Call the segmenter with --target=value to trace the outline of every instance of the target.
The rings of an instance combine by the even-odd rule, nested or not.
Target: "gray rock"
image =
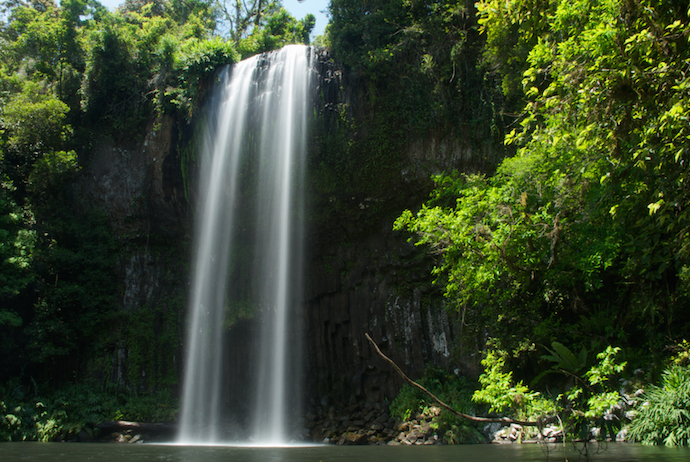
[[[374,421],[374,423],[383,424],[389,420],[389,416],[388,414],[384,412],[384,413],[377,417]]]

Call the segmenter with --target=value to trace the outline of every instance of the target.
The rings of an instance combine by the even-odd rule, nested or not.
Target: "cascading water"
[[[301,272],[304,159],[307,136],[307,118],[311,111],[310,90],[312,56],[310,48],[294,45],[278,51],[250,58],[223,71],[219,88],[211,102],[202,154],[194,269],[188,326],[186,364],[180,426],[179,441],[186,444],[227,442],[241,438],[268,445],[283,444],[289,440],[288,415],[294,415],[298,396],[299,344],[295,339]],[[242,370],[228,370],[227,331],[247,317],[260,325],[246,356],[240,360]],[[227,417],[233,402],[245,407],[237,412],[241,417]],[[242,382],[245,391],[230,390],[225,384]]]

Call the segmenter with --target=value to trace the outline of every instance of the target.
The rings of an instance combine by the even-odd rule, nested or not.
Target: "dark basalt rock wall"
[[[190,223],[188,219],[189,208],[184,194],[180,162],[174,141],[178,136],[173,118],[165,117],[151,123],[142,141],[117,146],[111,139],[98,139],[88,162],[73,187],[82,206],[100,210],[106,215],[120,251],[116,269],[121,300],[120,312],[103,334],[111,348],[100,358],[93,358],[89,368],[96,377],[107,377],[113,382],[143,391],[165,388],[176,382],[181,364],[181,349],[180,334],[184,316],[190,255],[189,250]]]
[[[389,229],[390,223],[383,222],[379,232],[335,243],[325,248],[312,249],[305,314],[307,330],[307,389],[314,403],[330,402],[345,403],[352,401],[382,402],[393,398],[402,382],[390,365],[377,355],[365,337],[365,332],[369,334],[389,356],[413,377],[421,375],[428,364],[446,368],[450,363],[457,333],[456,321],[446,313],[441,295],[430,283],[428,261],[420,257],[419,251]]]
[[[382,403],[392,399],[403,382],[386,362],[378,357],[364,335],[368,332],[386,354],[415,379],[430,365],[476,374],[476,341],[462,338],[459,314],[446,310],[446,301],[430,275],[433,259],[407,241],[408,234],[392,231],[393,220],[406,208],[414,210],[427,198],[432,186],[430,175],[448,169],[478,171],[492,168],[501,152],[491,141],[480,144],[440,129],[405,141],[405,149],[391,154],[397,159],[393,168],[385,168],[385,182],[360,180],[356,164],[341,163],[339,156],[355,155],[366,160],[367,152],[338,152],[336,145],[325,146],[336,138],[357,144],[373,130],[352,128],[369,109],[365,82],[349,78],[326,52],[317,53],[319,80],[313,150],[309,154],[309,169],[318,170],[307,187],[311,195],[305,262],[306,269],[302,329],[305,377],[303,398],[310,409],[355,402]],[[150,323],[149,333],[160,338],[144,339],[122,327],[116,335],[108,364],[112,380],[146,389],[171,386],[180,372],[191,255],[191,219],[193,215],[185,195],[177,143],[179,135],[173,120],[165,118],[152,124],[145,140],[126,149],[105,140],[100,143],[76,187],[85,202],[104,211],[124,246],[119,266],[122,288],[122,311],[133,322]],[[245,319],[228,328],[227,369],[252,357],[245,341],[238,341],[255,329],[255,320]],[[233,391],[243,381],[240,375],[226,375],[227,406],[243,398]],[[348,186],[329,190],[323,179],[343,175],[354,179]],[[148,342],[146,354],[133,350]],[[345,165],[350,171],[338,171],[334,165]]]
[[[132,238],[145,237],[150,232],[185,239],[189,234],[188,206],[184,191],[179,156],[174,142],[177,132],[172,117],[163,117],[150,123],[143,141],[131,143],[125,147],[117,145],[110,139],[102,139],[97,142],[87,166],[82,173],[75,189],[88,205],[99,208],[107,214],[113,231],[120,237]]]
[[[433,258],[408,241],[409,234],[392,230],[394,220],[406,209],[416,210],[426,200],[432,188],[431,175],[454,169],[470,173],[493,169],[503,150],[490,139],[480,143],[441,129],[406,140],[403,150],[390,154],[396,169],[382,167],[382,176],[387,182],[383,187],[376,181],[358,181],[355,171],[353,186],[346,191],[323,192],[317,184],[312,191],[310,236],[307,240],[305,307],[304,317],[306,350],[306,399],[313,411],[331,404],[343,406],[355,402],[380,403],[393,399],[403,381],[377,353],[365,338],[366,332],[377,342],[382,350],[413,378],[420,377],[428,366],[446,368],[474,376],[478,371],[478,339],[462,338],[462,324],[457,310],[447,310],[442,290],[432,283]],[[325,54],[320,55],[321,96],[318,109],[326,121],[321,130],[336,130],[348,125],[344,113],[356,128],[370,109],[364,82],[349,79],[347,74]],[[318,146],[319,140],[331,138],[316,134],[317,143],[310,160],[312,168],[324,169],[324,164],[337,162],[327,156],[328,147]],[[368,146],[360,138],[374,131],[370,128],[349,134],[344,137],[358,146]],[[366,157],[368,152],[350,152],[339,154]]]

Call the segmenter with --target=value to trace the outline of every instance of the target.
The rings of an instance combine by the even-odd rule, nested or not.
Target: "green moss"
[[[256,315],[258,308],[253,303],[248,300],[237,300],[233,301],[227,301],[224,308],[223,327],[228,330],[241,320],[251,319]]]

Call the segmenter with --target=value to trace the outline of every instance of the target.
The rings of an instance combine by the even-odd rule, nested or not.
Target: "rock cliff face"
[[[187,218],[188,209],[183,187],[179,156],[173,142],[175,131],[173,119],[169,117],[155,120],[148,128],[143,142],[133,143],[126,147],[115,146],[112,140],[104,139],[97,142],[88,166],[83,172],[76,188],[89,203],[105,211],[116,234],[130,239],[144,237],[149,233],[180,237],[189,236],[189,226]]]
[[[448,310],[441,289],[434,285],[431,273],[433,258],[409,242],[407,234],[391,230],[394,221],[404,209],[416,210],[428,196],[432,186],[431,175],[454,169],[466,172],[491,170],[503,151],[490,140],[480,143],[440,129],[405,141],[403,150],[391,154],[393,168],[380,168],[387,182],[384,188],[376,182],[357,181],[358,172],[353,175],[356,186],[345,193],[336,191],[326,194],[316,186],[313,192],[311,234],[307,242],[305,306],[304,318],[306,349],[306,400],[314,408],[332,403],[345,406],[354,402],[373,404],[388,401],[395,397],[402,381],[387,363],[378,356],[365,337],[366,332],[377,342],[381,349],[413,378],[420,377],[429,365],[472,375],[477,374],[477,339],[462,338],[462,324],[458,310]],[[347,113],[353,127],[363,125],[357,119],[371,110],[363,84],[349,80],[347,75],[325,55],[321,57],[321,94],[325,96],[318,107],[326,119],[340,113],[337,124],[348,125],[341,115]],[[317,146],[312,154],[320,164],[337,163],[323,153],[329,149]],[[368,146],[356,139],[374,131],[370,128],[346,136],[352,146]],[[368,152],[343,153],[366,159]],[[325,139],[317,133],[317,140]]]
[[[452,363],[451,352],[456,348],[457,324],[447,313],[440,293],[432,286],[429,275],[429,262],[401,236],[394,234],[390,229],[390,223],[383,222],[379,231],[357,237],[351,236],[327,246],[312,250],[308,272],[309,279],[305,315],[308,360],[307,391],[317,392],[311,396],[321,402],[347,403],[353,400],[374,403],[393,399],[402,381],[388,364],[377,355],[365,337],[365,332],[369,334],[389,356],[413,377],[421,375],[428,364],[446,368]]]
[[[84,206],[99,209],[106,214],[120,249],[116,272],[119,276],[121,303],[120,313],[108,333],[112,347],[107,357],[96,359],[97,374],[108,376],[116,383],[142,390],[158,389],[176,383],[180,364],[180,334],[185,305],[189,255],[188,248],[189,233],[188,208],[183,191],[179,157],[173,144],[175,129],[172,118],[164,118],[151,124],[144,139],[138,143],[130,143],[125,147],[115,145],[109,138],[98,141],[87,165],[82,172],[74,188]]]
[[[346,190],[330,191],[316,180],[311,187],[309,235],[306,244],[304,306],[302,325],[305,377],[304,398],[309,408],[333,404],[346,405],[353,402],[382,403],[394,398],[402,382],[388,364],[378,357],[363,335],[368,332],[385,352],[413,378],[419,377],[429,365],[457,370],[462,373],[475,374],[475,340],[461,338],[462,324],[456,311],[446,309],[446,302],[430,276],[433,259],[407,241],[408,236],[392,230],[393,221],[405,209],[417,209],[431,190],[430,175],[450,168],[466,171],[489,169],[496,164],[498,151],[489,141],[480,145],[440,131],[406,141],[404,150],[390,154],[397,159],[394,169],[386,169],[386,185],[356,180],[359,175],[356,165],[343,174],[356,179]],[[105,140],[99,144],[77,187],[86,202],[105,211],[123,246],[119,265],[122,287],[122,320],[109,361],[112,380],[147,389],[170,386],[178,382],[188,287],[190,258],[191,212],[185,196],[174,122],[167,118],[152,124],[144,141],[125,149]],[[320,80],[316,112],[328,122],[317,126],[317,130],[335,130],[345,141],[366,137],[367,129],[353,134],[350,125],[369,110],[364,84],[350,81],[327,53],[318,55]],[[228,329],[226,368],[251,361],[245,338],[256,328],[254,320],[243,320]],[[348,154],[324,145],[335,139],[316,132],[310,166],[336,165]],[[224,388],[234,389],[247,381],[242,374],[226,375]],[[228,405],[242,404],[242,394],[232,391],[226,400]],[[355,154],[366,159],[367,151]]]

